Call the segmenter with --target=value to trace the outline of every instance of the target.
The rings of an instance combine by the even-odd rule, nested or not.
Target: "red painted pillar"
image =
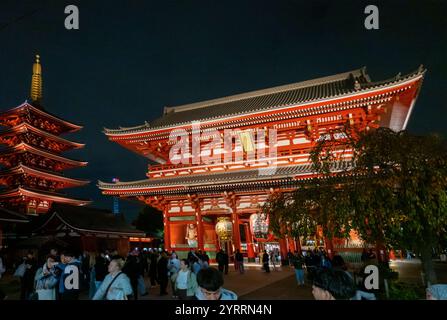
[[[247,254],[249,259],[253,259],[255,258],[255,254],[253,246],[253,239],[250,228],[248,224],[245,224],[245,229],[247,248]]]
[[[239,223],[239,219],[236,208],[234,206],[233,208],[232,218],[233,228],[233,238],[234,250],[240,250],[241,245],[241,241]]]
[[[163,218],[164,224],[164,244],[165,250],[170,251],[171,251],[170,229],[170,224],[168,216],[168,207],[167,205],[163,211],[163,215],[164,219]]]
[[[288,250],[286,241],[283,237],[282,239],[279,239],[279,241],[281,256],[283,261],[287,259]]]
[[[197,229],[198,245],[198,249],[204,251],[204,231],[202,218],[200,208],[197,206],[195,210],[196,212],[196,219]]]

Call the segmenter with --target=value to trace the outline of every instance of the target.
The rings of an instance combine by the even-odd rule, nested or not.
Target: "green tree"
[[[163,238],[164,229],[163,224],[163,213],[155,208],[148,206],[144,206],[140,211],[136,219],[132,223],[136,228],[145,232],[150,235],[155,236],[159,238]]]
[[[284,230],[280,226],[288,225],[287,232],[304,236],[315,233],[314,225],[321,225],[329,237],[347,237],[350,230],[355,229],[364,241],[371,243],[379,242],[386,245],[415,250],[420,254],[426,282],[436,283],[436,275],[434,271],[432,258],[433,248],[439,248],[446,241],[447,217],[447,145],[444,139],[436,135],[426,136],[416,136],[404,131],[397,132],[384,128],[363,132],[354,131],[347,127],[343,130],[346,138],[343,142],[330,139],[320,141],[312,151],[311,157],[315,170],[320,173],[320,177],[301,183],[295,192],[275,196],[265,205],[264,210],[269,213],[273,230],[278,233]],[[354,156],[352,162],[341,165],[335,151],[343,152],[354,149]]]

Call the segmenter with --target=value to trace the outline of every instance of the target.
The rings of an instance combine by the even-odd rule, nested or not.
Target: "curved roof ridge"
[[[13,112],[20,109],[21,108],[30,108],[34,111],[48,117],[53,119],[54,120],[64,123],[67,127],[72,128],[67,132],[73,132],[78,131],[78,130],[83,128],[83,126],[63,119],[47,111],[42,110],[33,106],[28,100],[24,100],[26,101],[17,106],[7,110],[3,111],[0,112],[0,116],[3,116]]]
[[[297,89],[334,82],[347,79],[352,74],[355,76],[359,76],[364,75],[367,80],[368,78],[366,72],[366,66],[361,68],[337,74],[302,81],[290,84],[283,85],[257,90],[237,94],[208,100],[170,107],[165,107],[164,114],[172,112],[179,112],[191,110],[199,108],[203,108],[222,103],[226,103],[271,94]]]
[[[64,143],[74,145],[76,149],[77,148],[81,148],[85,146],[85,144],[80,142],[68,140],[60,136],[54,135],[53,133],[49,132],[46,131],[36,127],[31,124],[26,122],[23,122],[15,126],[6,128],[5,130],[0,130],[0,134],[5,134],[21,128],[23,127],[27,130],[36,131],[55,140],[60,141]]]
[[[74,178],[62,175],[62,174],[55,172],[51,172],[51,171],[40,168],[29,166],[26,165],[22,163],[21,163],[17,165],[17,166],[1,170],[0,171],[0,175],[5,174],[7,174],[14,171],[22,169],[23,170],[34,171],[39,173],[43,173],[48,175],[53,176],[58,179],[61,179],[77,183],[87,184],[91,182],[90,180]]]
[[[109,135],[120,135],[141,133],[145,131],[149,131],[172,128],[172,127],[190,124],[194,121],[209,121],[245,115],[255,111],[260,112],[304,103],[308,103],[330,98],[336,98],[352,94],[357,94],[364,90],[377,90],[388,85],[396,85],[400,83],[425,74],[426,70],[422,65],[417,70],[406,74],[397,76],[381,81],[372,82],[366,71],[366,67],[331,76],[320,78],[283,86],[260,90],[242,94],[175,107],[165,107],[165,112],[162,116],[142,125],[126,129],[105,129],[104,134]],[[360,87],[355,87],[355,80],[359,81]],[[176,108],[181,111],[168,111]],[[191,112],[181,113],[188,110]]]

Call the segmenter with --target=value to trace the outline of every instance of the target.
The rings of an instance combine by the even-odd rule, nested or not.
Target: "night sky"
[[[436,132],[446,135],[447,67],[447,1],[278,1],[165,1],[122,0],[116,1],[82,0],[27,1],[0,0],[0,110],[6,110],[22,103],[28,98],[32,67],[35,53],[41,54],[44,85],[44,107],[50,112],[85,127],[80,131],[64,137],[87,144],[84,149],[66,153],[73,158],[88,161],[89,167],[67,171],[68,176],[92,180],[90,186],[68,190],[71,195],[94,200],[94,206],[112,209],[112,199],[101,195],[96,186],[97,180],[109,181],[116,176],[125,181],[145,178],[148,160],[109,141],[102,132],[103,127],[134,126],[161,116],[164,106],[173,106],[330,75],[366,66],[373,81],[413,71],[421,64],[429,68],[408,127],[410,131],[421,134]],[[377,4],[380,11],[380,30],[364,29],[364,9],[367,4]],[[77,5],[80,11],[80,30],[66,30],[64,8],[70,4]],[[121,208],[129,220],[138,212],[140,206],[121,200]]]

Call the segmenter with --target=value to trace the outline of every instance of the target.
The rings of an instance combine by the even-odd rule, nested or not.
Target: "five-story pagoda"
[[[64,170],[87,165],[87,162],[70,159],[60,155],[65,151],[82,148],[85,144],[69,141],[59,136],[63,134],[77,131],[83,127],[64,120],[51,114],[45,110],[42,104],[42,70],[39,57],[37,54],[33,69],[30,100],[14,108],[0,113],[0,142],[2,146],[0,150],[0,164],[3,168],[0,172],[0,205],[22,213],[35,214],[47,212],[53,203],[63,203],[80,206],[91,202],[87,200],[76,199],[63,194],[60,190],[66,188],[80,186],[89,183],[89,181],[70,178],[63,175]]]

